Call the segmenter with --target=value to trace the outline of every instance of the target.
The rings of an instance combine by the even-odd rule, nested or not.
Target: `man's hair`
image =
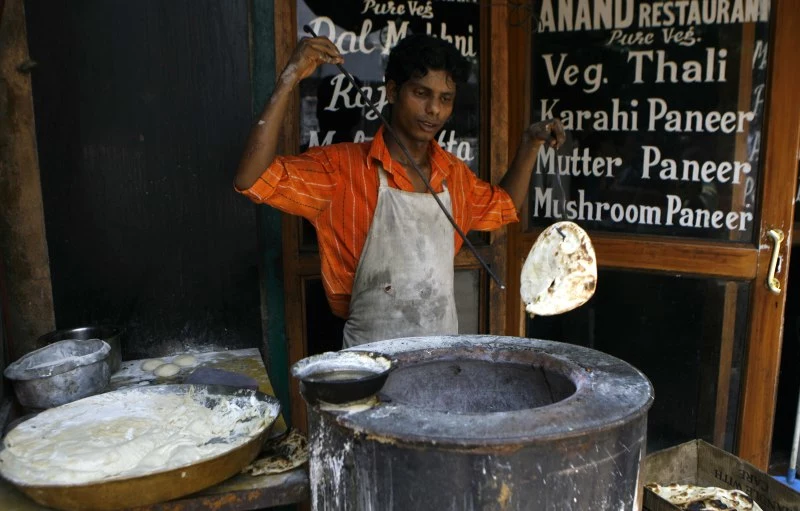
[[[389,57],[385,73],[385,81],[394,81],[399,89],[405,82],[414,76],[426,76],[429,70],[444,71],[448,73],[457,84],[465,83],[469,77],[471,69],[471,64],[450,42],[424,34],[412,34],[402,39],[392,50]]]

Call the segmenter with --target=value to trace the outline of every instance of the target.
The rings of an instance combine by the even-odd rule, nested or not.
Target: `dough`
[[[161,365],[165,363],[165,361],[161,359],[150,359],[144,361],[141,365],[141,369],[144,371],[152,371]]]
[[[181,368],[178,365],[170,363],[166,363],[158,366],[153,372],[156,376],[163,377],[168,377],[173,376],[179,372]]]
[[[526,306],[526,310],[531,316],[536,315],[549,316],[569,311],[583,304],[593,296],[597,282],[597,269],[595,253],[590,240],[585,231],[572,222],[558,222],[545,229],[536,240],[525,261],[521,272],[520,287],[521,296]]]
[[[187,465],[219,455],[244,444],[271,424],[279,412],[266,403],[247,396],[237,397],[212,395],[204,391],[191,390],[183,395],[137,389],[125,389],[95,396],[47,410],[13,428],[5,437],[0,452],[0,474],[19,485],[65,485],[101,482],[109,478],[140,476]]]
[[[171,362],[181,367],[190,367],[196,365],[198,361],[196,357],[190,354],[185,354],[177,357]]]

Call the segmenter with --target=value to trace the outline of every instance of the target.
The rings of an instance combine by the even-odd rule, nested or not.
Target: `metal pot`
[[[106,325],[102,326],[92,326],[61,330],[54,331],[41,336],[37,341],[37,347],[40,348],[59,341],[71,339],[79,340],[100,339],[104,341],[110,345],[111,350],[108,362],[111,375],[120,369],[121,361],[121,346],[122,328],[115,326]]]
[[[338,404],[365,399],[377,393],[384,385],[393,367],[391,360],[378,354],[340,351],[320,354],[303,359],[292,366],[292,375],[301,380],[301,391],[306,400],[313,402],[321,401]]]
[[[108,385],[110,376],[108,360],[111,346],[99,339],[71,340],[59,341],[29,353],[9,365],[4,372],[5,376],[12,381],[17,398],[22,406],[31,409],[45,409],[58,406],[98,393]]]

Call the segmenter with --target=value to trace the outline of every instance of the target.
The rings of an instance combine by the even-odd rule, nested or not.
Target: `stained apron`
[[[458,325],[454,294],[454,228],[430,194],[409,192],[389,187],[385,170],[378,163],[379,183],[377,205],[356,272],[351,297],[349,319],[345,322],[343,343],[345,348],[375,341],[403,337],[458,334]],[[452,211],[450,195],[445,184],[443,191],[437,195],[448,211]]]

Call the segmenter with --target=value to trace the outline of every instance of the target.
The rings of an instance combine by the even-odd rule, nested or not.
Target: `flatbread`
[[[307,462],[308,460],[308,451],[307,438],[294,428],[287,435],[276,441],[272,444],[266,446],[259,458],[243,469],[242,472],[254,476],[268,474],[277,474],[291,470]]]
[[[703,487],[686,484],[677,484],[661,485],[653,483],[644,486],[682,510],[701,511],[763,511],[757,503],[744,492],[740,490],[730,490],[717,487]]]
[[[532,247],[523,265],[520,278],[521,286],[520,290],[522,299],[526,305],[526,311],[532,316],[536,315],[549,316],[569,311],[583,304],[593,296],[597,283],[597,269],[595,252],[588,234],[577,225],[571,222],[559,222],[550,226],[541,233]]]

